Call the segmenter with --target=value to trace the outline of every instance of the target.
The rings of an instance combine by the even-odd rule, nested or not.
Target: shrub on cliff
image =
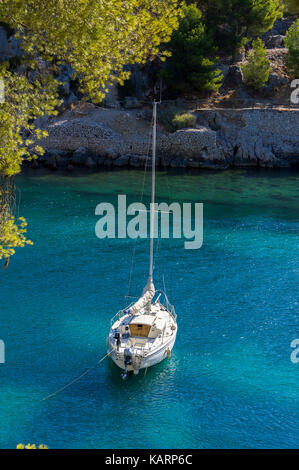
[[[183,103],[179,100],[174,101],[176,102],[162,102],[159,109],[159,114],[158,121],[168,132],[172,132],[176,130],[173,126],[173,120],[176,115],[184,113],[184,107]]]
[[[177,130],[185,128],[195,127],[196,121],[196,116],[190,113],[179,113],[174,116],[174,117],[172,121],[172,125],[175,131],[176,130]]]
[[[287,64],[288,70],[290,74],[293,78],[299,78],[299,20],[297,20],[288,30],[285,42],[286,46],[288,49],[287,60]]]
[[[202,12],[194,5],[183,7],[184,18],[180,19],[179,29],[173,32],[171,40],[166,49],[172,53],[171,57],[167,59],[165,67],[160,74],[166,81],[172,89],[184,92],[195,91],[213,91],[218,89],[221,85],[223,76],[220,71],[214,66],[217,50],[210,35],[207,34],[205,26],[202,20]]]
[[[266,56],[266,49],[261,39],[256,39],[258,40],[253,41],[253,49],[249,52],[248,57],[248,62],[241,66],[241,67],[245,84],[250,87],[252,87],[255,89],[260,89],[267,83],[271,69],[270,63]]]

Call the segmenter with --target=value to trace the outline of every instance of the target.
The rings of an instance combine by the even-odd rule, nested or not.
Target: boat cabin
[[[138,337],[155,338],[161,334],[165,328],[166,325],[165,320],[153,315],[138,315],[133,317],[129,324],[130,334],[131,337]]]

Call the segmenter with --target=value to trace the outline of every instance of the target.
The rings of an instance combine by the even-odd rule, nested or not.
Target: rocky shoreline
[[[221,170],[244,167],[285,168],[299,166],[299,109],[281,109],[249,108],[247,109],[204,109],[193,111],[196,116],[196,127],[181,130],[171,133],[166,131],[162,126],[158,126],[157,151],[157,166],[174,168],[191,168]],[[61,114],[58,118],[45,119],[37,125],[48,131],[49,135],[43,142],[46,155],[30,162],[33,168],[45,167],[54,170],[65,169],[72,171],[77,167],[93,169],[99,167],[124,167],[141,168],[145,166],[150,148],[150,109],[119,110],[97,107],[91,104],[85,103]]]

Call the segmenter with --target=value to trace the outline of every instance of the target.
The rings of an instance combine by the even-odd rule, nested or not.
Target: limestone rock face
[[[114,85],[107,86],[108,91],[104,99],[105,107],[118,109],[120,108],[120,104],[118,96],[118,88],[116,84],[112,84]]]
[[[143,155],[131,155],[130,158],[130,166],[134,167],[135,168],[139,168],[144,167],[147,161],[147,156]]]
[[[67,99],[66,102],[66,106],[69,107],[70,105],[74,105],[78,103],[78,99],[76,95],[73,93],[71,93]]]
[[[8,41],[6,32],[4,28],[0,26],[0,57],[5,57],[7,56],[8,46]]]
[[[85,162],[85,166],[88,168],[94,168],[98,165],[97,164],[93,158],[89,156],[89,158],[88,156]]]
[[[56,155],[52,154],[54,155],[50,155],[46,160],[45,158],[45,166],[51,169],[52,170],[56,170],[57,168]]]
[[[189,157],[196,156],[204,149],[211,154],[216,151],[216,133],[210,129],[203,126],[199,126],[195,129],[187,129],[179,130],[173,133],[162,136],[158,144],[158,147],[162,153],[171,153],[176,156]]]
[[[149,122],[140,118],[140,112],[132,111],[124,111],[102,108],[91,108],[85,115],[79,114],[75,111],[67,111],[58,118],[49,121],[44,125],[50,135],[43,142],[46,149],[62,149],[73,153],[74,164],[80,163],[81,154],[86,153],[105,156],[106,160],[115,160],[124,155],[146,155],[150,152],[151,141],[149,132],[150,128]],[[217,152],[216,141],[216,132],[201,125],[196,129],[186,129],[177,131],[173,133],[167,133],[159,128],[157,138],[157,155],[172,158],[196,156],[204,149],[211,155]]]
[[[185,168],[187,165],[187,161],[184,159],[176,158],[178,159],[174,159],[170,162],[170,166],[173,168]]]
[[[217,148],[231,166],[284,167],[290,165],[299,165],[299,110],[259,109],[229,110],[222,109],[218,111],[208,110],[198,111],[198,120],[202,125],[217,127]]]
[[[13,35],[9,37],[8,38],[7,33],[4,27],[0,26],[0,56],[1,60],[5,59],[3,60],[9,59],[13,57],[20,57],[23,55],[23,51],[21,49],[19,45],[19,40]]]
[[[128,164],[130,159],[130,155],[124,155],[119,157],[114,161],[114,165],[120,167],[129,165]]]
[[[262,92],[264,96],[268,96],[269,97],[275,94],[282,86],[287,84],[289,80],[285,77],[283,77],[276,73],[270,73],[268,81],[266,85],[262,88]]]
[[[85,163],[88,157],[88,151],[85,147],[81,146],[73,153],[73,154],[70,160],[70,163],[74,165],[85,165]]]
[[[63,95],[69,95],[70,93],[70,81],[69,76],[65,73],[61,73],[57,78],[57,79],[59,82],[60,83],[59,90]]]
[[[242,86],[243,81],[243,77],[241,69],[241,67],[237,65],[232,65],[229,67],[228,76],[229,78],[235,86],[240,87]]]
[[[267,48],[270,49],[274,48],[283,47],[284,43],[285,36],[281,35],[274,35],[272,36],[271,36],[267,39],[266,44]]]
[[[142,107],[142,103],[135,97],[127,96],[126,98],[125,96],[124,107],[124,108],[129,109],[133,109]]]
[[[201,168],[224,169],[230,166],[243,167],[257,166],[264,167],[283,167],[291,165],[299,165],[299,110],[273,109],[247,109],[197,110],[197,128],[179,130],[173,133],[168,133],[158,127],[157,138],[157,164],[178,168]],[[127,111],[90,106],[84,112],[78,108],[64,113],[58,118],[52,118],[44,123],[49,135],[43,142],[47,151],[64,151],[73,154],[69,161],[70,165],[82,165],[92,168],[96,166],[122,166],[129,165],[136,168],[143,168],[151,147],[150,122],[140,117],[140,111],[134,110]]]

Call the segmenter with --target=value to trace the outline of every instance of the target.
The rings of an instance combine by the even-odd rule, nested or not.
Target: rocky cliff
[[[225,109],[221,110],[212,110],[198,111],[198,122],[214,130],[217,134],[216,143],[218,149],[224,156],[227,163],[231,166],[285,167],[299,164],[299,110],[277,109],[258,109],[253,109],[229,110]]]
[[[163,166],[220,169],[232,167],[286,167],[299,165],[299,110],[273,109],[214,109],[193,111],[197,117],[196,128],[179,130],[173,133],[166,132],[162,127],[158,128],[157,148],[158,164]],[[116,110],[96,107],[90,103],[67,111],[59,117],[43,123],[43,128],[47,129],[49,136],[44,142],[46,153],[42,161],[51,168],[64,167],[71,169],[78,165],[90,167],[103,166],[126,166],[143,167],[150,148],[150,129],[149,110]]]

